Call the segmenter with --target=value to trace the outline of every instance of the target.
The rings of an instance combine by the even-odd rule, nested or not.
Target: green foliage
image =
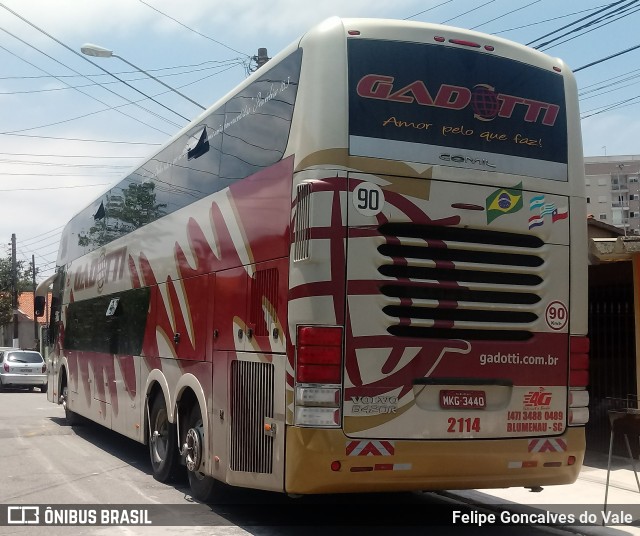
[[[11,322],[13,318],[12,303],[12,268],[11,256],[4,258],[0,258],[0,326]],[[18,293],[26,291],[30,291],[33,289],[32,280],[32,268],[30,264],[25,268],[24,260],[16,262],[17,272]]]
[[[166,204],[156,204],[155,184],[150,182],[138,184],[133,183],[123,190],[121,195],[111,193],[106,195],[95,217],[95,222],[87,234],[79,234],[78,245],[85,247],[91,246],[100,247],[163,216]]]

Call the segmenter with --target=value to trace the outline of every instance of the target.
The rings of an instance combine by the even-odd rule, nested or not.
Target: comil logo
[[[554,104],[497,92],[493,86],[486,84],[477,84],[471,88],[448,84],[441,84],[435,93],[430,92],[423,80],[417,80],[400,88],[394,87],[395,77],[377,74],[367,74],[360,79],[357,85],[357,93],[360,97],[374,99],[454,110],[462,110],[471,105],[475,117],[483,121],[490,121],[498,117],[509,119],[516,113],[523,114],[523,121],[531,123],[540,123],[546,126],[554,126],[561,108]]]
[[[552,399],[552,393],[545,392],[543,387],[538,391],[532,391],[528,393],[524,396],[524,409],[534,409],[547,408],[550,406]]]

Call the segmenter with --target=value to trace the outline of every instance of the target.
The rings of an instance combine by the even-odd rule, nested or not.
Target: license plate
[[[33,371],[33,369],[20,369],[20,373],[32,373]]]
[[[475,390],[440,390],[440,407],[443,409],[485,409],[486,405],[486,395],[485,391]]]

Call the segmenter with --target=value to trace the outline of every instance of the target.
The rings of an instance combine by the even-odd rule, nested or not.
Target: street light
[[[206,108],[167,84],[157,78],[141,68],[131,63],[120,56],[113,53],[113,51],[93,44],[87,43],[81,47],[81,52],[86,55],[94,57],[116,57],[130,66],[146,75],[167,88],[203,110],[206,110]]]

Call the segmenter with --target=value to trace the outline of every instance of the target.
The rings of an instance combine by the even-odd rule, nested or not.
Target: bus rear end
[[[285,489],[291,493],[481,488],[513,486],[533,487],[574,482],[580,469],[585,449],[584,426],[588,419],[588,341],[586,334],[586,213],[575,82],[563,62],[494,37],[433,25],[346,21],[344,28],[347,63],[347,148],[330,152],[334,159],[299,172],[294,205],[290,322],[295,340],[291,403],[293,426],[288,427]]]

